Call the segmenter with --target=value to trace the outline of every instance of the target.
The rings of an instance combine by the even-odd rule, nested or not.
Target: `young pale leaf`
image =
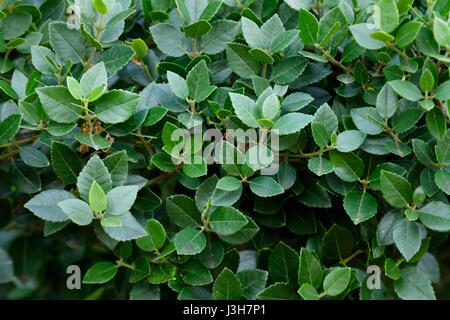
[[[103,190],[98,183],[94,180],[94,181],[91,186],[91,188],[89,194],[89,204],[92,210],[97,213],[102,212],[106,209],[107,205],[107,199],[105,194]]]
[[[86,273],[83,278],[83,283],[88,284],[102,284],[107,282],[111,280],[116,274],[118,270],[118,266],[110,262],[101,262],[92,266]]]
[[[323,284],[323,288],[327,295],[331,296],[335,296],[340,294],[346,289],[349,284],[350,279],[351,275],[351,268],[338,267],[333,269],[330,273],[328,273],[324,280]]]

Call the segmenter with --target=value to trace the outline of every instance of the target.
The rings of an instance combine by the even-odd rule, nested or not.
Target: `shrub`
[[[3,1],[0,7],[1,94],[0,153],[1,165],[0,298],[243,299],[447,299],[439,269],[448,270],[448,235],[450,228],[450,134],[448,128],[450,85],[448,68],[450,43],[449,4],[447,0],[312,1],[308,0],[116,0],[50,0],[29,2]],[[83,273],[81,290],[68,290],[76,285],[77,265]]]

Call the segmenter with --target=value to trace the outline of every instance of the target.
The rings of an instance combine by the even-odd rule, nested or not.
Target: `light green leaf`
[[[328,273],[324,280],[323,284],[323,288],[327,295],[331,296],[335,296],[340,294],[346,289],[349,284],[350,279],[351,275],[351,268],[338,267],[333,269],[330,273]]]
[[[380,177],[381,185],[381,189],[383,196],[388,203],[395,207],[399,208],[406,207],[412,200],[412,192],[410,183],[404,178],[394,173],[383,170],[382,169]]]

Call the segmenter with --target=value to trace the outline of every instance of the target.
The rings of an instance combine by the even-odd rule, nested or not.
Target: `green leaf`
[[[69,25],[63,22],[53,22],[49,24],[49,33],[50,43],[57,56],[63,61],[70,60],[75,63],[83,62],[86,51],[86,42],[84,38],[81,33],[77,30],[69,27]]]
[[[250,188],[252,192],[261,197],[271,197],[280,194],[284,192],[284,190],[281,185],[280,185],[272,178],[265,176],[259,176],[259,177],[252,179],[249,184],[250,184]]]
[[[298,282],[299,256],[297,252],[283,242],[279,242],[275,247],[271,254],[269,258],[269,266],[268,268],[270,276],[274,281],[279,282],[285,282],[292,286],[296,286]]]
[[[234,93],[230,93],[229,95],[234,109],[236,114],[240,120],[248,126],[254,128],[260,127],[257,120],[261,118],[260,110],[256,104],[253,100],[241,94]]]
[[[343,180],[347,182],[352,182],[357,180],[363,173],[364,166],[362,160],[357,156],[351,152],[347,153],[342,153],[338,151],[333,150],[329,152],[330,160],[333,164],[333,170],[336,174],[338,176]]]
[[[383,130],[382,126],[376,122],[371,119],[374,119],[383,124],[383,119],[379,116],[376,109],[372,107],[363,107],[361,108],[355,108],[350,110],[350,112],[353,122],[359,130],[370,135],[376,135],[384,131]]]
[[[450,230],[450,206],[444,202],[438,201],[432,201],[427,204],[424,207],[420,208],[419,217],[423,224],[429,228],[436,231],[445,232]]]
[[[259,27],[255,22],[245,17],[242,17],[241,23],[242,29],[243,34],[246,41],[251,48],[267,49],[265,46],[265,38],[264,34]]]
[[[323,275],[322,267],[320,262],[314,253],[305,248],[301,248],[300,252],[300,256],[298,274],[298,284],[301,286],[305,284],[310,284],[313,288],[317,289],[322,283]]]
[[[102,14],[102,15],[106,15],[108,12],[108,8],[104,2],[102,1],[104,0],[94,0],[93,4],[96,11]]]
[[[317,43],[318,39],[319,24],[317,20],[314,15],[305,9],[301,8],[299,11],[299,26],[300,32],[299,36],[303,43],[308,46],[313,46]]]
[[[444,192],[448,195],[450,194],[450,172],[448,171],[443,171],[445,170],[441,168],[440,170],[435,173],[435,182],[438,187]]]
[[[94,179],[94,181],[91,186],[91,188],[89,194],[89,204],[92,210],[97,213],[101,212],[105,210],[107,206],[107,199],[105,194],[103,190],[98,184]]]
[[[197,227],[202,225],[200,217],[201,215],[192,199],[186,196],[182,195],[174,195],[166,199],[166,205],[167,213],[171,221],[182,228]]]
[[[434,85],[434,78],[432,74],[429,70],[430,69],[425,69],[422,73],[421,77],[420,78],[420,87],[423,92],[427,93],[431,91],[433,89]]]
[[[204,20],[200,20],[193,23],[183,27],[183,32],[184,30],[185,35],[191,38],[199,38],[206,34],[207,33],[212,29],[212,26],[208,21]]]
[[[335,144],[337,148],[338,151],[343,152],[348,152],[353,151],[359,148],[364,141],[366,137],[366,134],[358,130],[347,130],[337,135],[337,140]]]
[[[396,112],[398,107],[398,99],[391,86],[387,82],[379,92],[377,96],[376,105],[376,109],[378,113],[382,118],[387,119],[391,118]]]
[[[443,139],[437,143],[435,149],[436,157],[439,162],[440,163],[444,163],[449,161],[450,159],[450,130],[447,130],[445,135]]]
[[[143,256],[139,256],[134,262],[134,269],[131,271],[129,281],[131,283],[135,283],[149,276],[151,269],[149,261],[147,257]]]
[[[402,208],[407,206],[412,200],[412,192],[410,183],[402,177],[394,173],[383,170],[382,169],[380,177],[381,185],[381,189],[384,199],[390,204],[395,207]]]
[[[342,260],[349,256],[352,252],[355,244],[354,242],[355,240],[350,232],[343,228],[335,224],[324,234],[321,244],[321,248],[320,251],[322,255],[328,259],[333,260]]]
[[[198,256],[200,262],[210,269],[215,269],[223,261],[224,255],[224,247],[222,243],[218,238],[212,237],[208,237],[207,244],[205,248]]]
[[[127,152],[124,150],[112,154],[106,157],[103,161],[109,172],[111,176],[112,183],[112,187],[121,186],[126,182],[128,174],[128,161]]]
[[[449,46],[450,44],[450,28],[446,21],[443,20],[438,17],[435,17],[433,27],[433,33],[436,40],[439,45],[444,46]]]
[[[46,113],[49,115],[50,119],[54,120],[60,123],[72,123],[77,121],[83,110],[79,107],[79,101],[73,98],[69,91],[66,87],[58,86],[49,86],[36,89],[36,93],[37,93],[42,104],[42,106]]]
[[[408,81],[398,80],[388,81],[389,84],[395,92],[404,98],[410,101],[417,101],[421,99],[422,95],[419,89],[412,83]]]
[[[185,79],[181,77],[177,74],[170,71],[168,71],[167,74],[168,81],[171,89],[174,94],[181,99],[185,100],[188,98],[189,94],[189,90],[188,85]],[[209,82],[208,80],[208,84],[209,86]]]
[[[219,207],[212,212],[209,218],[209,225],[211,229],[215,232],[220,235],[229,235],[233,234],[239,230],[246,225],[248,221],[244,215],[236,209],[232,207]]]
[[[418,139],[413,139],[412,142],[414,153],[417,158],[420,162],[426,166],[431,166],[433,162],[433,156],[431,148],[427,143],[422,140]]]
[[[187,38],[183,35],[181,31],[174,26],[170,24],[166,23],[159,23],[150,27],[150,31],[155,42],[160,50],[166,54],[175,57],[180,57],[187,53]]]
[[[63,222],[69,220],[67,216],[61,209],[57,204],[64,200],[73,199],[77,198],[71,193],[67,191],[63,190],[46,190],[36,195],[26,203],[25,203],[24,207],[31,211],[36,216],[47,221],[58,222]]]
[[[67,77],[67,83],[68,89],[72,96],[73,97],[78,100],[80,100],[82,97],[82,89],[80,85],[77,80],[72,77]]]
[[[395,44],[400,48],[402,48],[408,45],[413,42],[416,38],[422,25],[423,24],[417,21],[409,21],[400,27],[396,35]]]
[[[280,103],[277,96],[274,94],[272,94],[266,98],[262,106],[262,115],[265,119],[269,119],[269,120],[273,119],[279,114],[281,107]]]
[[[435,92],[435,98],[439,100],[449,100],[450,98],[450,91],[449,93],[450,87],[450,80],[446,80],[448,81],[445,81],[439,85]]]
[[[242,296],[242,286],[240,281],[238,277],[228,268],[224,268],[222,272],[219,275],[214,283],[213,288],[213,300],[239,300]]]
[[[316,175],[321,176],[325,174],[331,173],[333,170],[333,165],[329,160],[324,158],[321,156],[317,157],[315,157],[311,158],[308,162],[308,169],[315,173]]]
[[[280,52],[284,51],[287,47],[297,39],[299,35],[299,31],[297,30],[289,30],[282,33],[275,38],[270,47],[270,51],[273,52]]]
[[[20,148],[20,157],[23,161],[23,162],[31,167],[39,168],[43,168],[47,167],[50,163],[48,160],[46,155],[41,151],[35,148],[27,146]]]
[[[229,43],[227,49],[226,47],[227,60],[230,67],[237,75],[243,78],[248,79],[253,78],[251,77],[260,74],[260,63],[252,57],[249,53],[249,48],[244,45],[236,43]]]
[[[119,186],[114,188],[108,192],[106,196],[107,202],[107,206],[106,210],[109,215],[120,215],[125,213],[130,210],[136,199],[139,188],[140,187],[133,185],[129,186]]]
[[[59,202],[57,204],[66,215],[75,223],[81,226],[87,225],[91,223],[93,219],[93,213],[91,209],[87,203],[81,200],[77,199],[68,199]]]
[[[138,59],[142,59],[147,55],[148,49],[147,45],[146,44],[141,38],[136,38],[138,39],[134,39],[130,42],[125,42],[132,47],[135,52],[135,57]]]
[[[177,254],[182,255],[194,255],[199,253],[205,248],[206,244],[206,238],[202,230],[187,228],[180,231],[175,235],[174,242],[177,252]]]
[[[440,108],[433,108],[433,109],[427,112],[426,115],[426,123],[428,130],[438,141],[442,139],[446,133],[447,127],[445,116]]]
[[[216,54],[221,52],[227,48],[227,44],[231,43],[235,38],[239,28],[239,23],[229,20],[220,20],[212,22],[212,29],[200,39],[200,49],[206,54]]]
[[[297,111],[305,107],[311,102],[315,99],[310,95],[306,93],[300,92],[296,92],[289,95],[282,101],[281,105],[283,110],[290,112]]]
[[[196,260],[190,260],[188,263],[183,265],[182,268],[183,274],[183,280],[185,284],[198,286],[208,284],[212,282],[213,278],[208,268],[204,266]]]
[[[100,86],[108,86],[108,80],[107,73],[104,62],[99,62],[93,66],[85,73],[83,75],[80,81],[80,83],[82,90],[83,97],[87,98],[92,91],[96,88]]]
[[[103,229],[109,237],[119,241],[126,241],[141,238],[147,235],[146,231],[131,213],[127,212],[119,216],[116,216],[116,218],[121,220],[121,225],[113,227],[107,227],[103,226]]]
[[[129,118],[132,114],[136,108],[138,104],[141,97],[139,95],[131,93],[127,91],[121,90],[112,90],[105,94],[96,102],[95,107],[95,111],[97,115],[99,120],[106,123],[116,123],[123,122]]]
[[[209,20],[214,17],[220,8],[223,2],[222,0],[215,0],[217,1],[213,1],[209,2],[205,9],[202,12],[199,18],[200,19]]]
[[[278,135],[285,135],[294,133],[299,131],[308,125],[314,118],[313,116],[302,113],[287,113],[277,120],[274,129],[278,130]]]
[[[0,145],[3,145],[8,143],[15,136],[19,129],[20,124],[22,119],[22,115],[18,114],[10,114],[6,119],[1,122],[0,127]]]
[[[397,280],[401,278],[401,273],[400,269],[397,264],[393,259],[387,258],[385,261],[385,272],[386,276],[394,280]]]
[[[195,100],[196,102],[200,102],[204,100],[212,93],[213,87],[210,86],[209,77],[209,71],[206,64],[205,59],[196,64],[191,70],[188,74],[186,80],[189,91],[189,95],[191,99]]]
[[[123,68],[131,59],[135,54],[134,50],[130,47],[126,45],[122,44],[118,44],[111,47],[103,52],[99,58],[99,62],[103,62],[105,66],[107,73],[111,75],[114,74]]]
[[[100,222],[101,226],[106,227],[118,227],[122,226],[122,222],[120,219],[113,217],[109,217],[102,219]]]
[[[102,284],[107,282],[114,278],[118,270],[118,266],[110,262],[101,262],[92,266],[86,273],[83,278],[83,283],[88,284]]]
[[[348,286],[350,281],[351,273],[351,268],[338,267],[333,269],[324,279],[323,285],[324,291],[327,295],[332,296],[336,296],[343,292]]]
[[[256,299],[259,300],[297,300],[298,298],[297,294],[296,293],[291,287],[284,283],[278,283],[280,282],[273,284],[265,289],[257,295]]]
[[[268,276],[268,272],[264,270],[254,269],[248,269],[240,271],[236,274],[242,286],[242,295],[249,300],[255,300],[257,295],[265,288]]]
[[[399,13],[396,4],[394,0],[381,0],[376,3],[375,11],[374,15],[377,26],[378,27],[389,33],[396,29],[399,23]]]
[[[364,191],[356,190],[352,190],[345,195],[344,202],[344,208],[347,213],[350,217],[355,225],[367,220],[373,217],[377,212],[377,203],[374,197],[368,193]]]
[[[400,115],[395,118],[393,122],[394,131],[398,133],[402,133],[407,131],[411,129],[419,120],[423,115],[423,110],[419,108],[410,108],[401,112]]]
[[[61,142],[53,141],[51,148],[51,157],[53,169],[58,177],[60,179],[67,184],[72,184],[76,182],[78,175],[82,168],[82,164],[76,152]]]
[[[152,270],[150,275],[148,278],[149,283],[155,284],[159,284],[167,282],[171,280],[175,280],[176,279],[175,274],[176,270],[176,266],[166,263],[159,265]]]
[[[241,186],[241,182],[236,178],[231,176],[227,176],[222,178],[217,182],[216,188],[223,190],[230,191],[234,191],[240,188]]]
[[[376,27],[372,24],[362,23],[358,23],[360,24],[355,24],[349,27],[350,30],[357,43],[364,48],[371,50],[375,50],[380,49],[384,46],[383,42],[373,39],[370,35]]]
[[[206,175],[207,173],[207,165],[205,160],[200,156],[194,156],[184,162],[183,167],[183,172],[188,176],[194,178]]]
[[[393,239],[396,246],[408,262],[419,250],[421,245],[421,237],[420,233],[419,224],[414,221],[410,221],[406,218],[403,218],[395,224],[393,231]]]
[[[305,283],[299,288],[298,293],[304,300],[319,300],[319,295],[315,288],[308,283]]]
[[[89,197],[89,193],[91,188],[92,183],[95,181],[101,186],[104,192],[108,192],[111,190],[112,184],[111,176],[108,170],[104,164],[98,156],[99,155],[93,155],[87,163],[83,169],[80,173],[77,179],[77,184],[78,190],[81,196],[84,200],[88,201]]]
[[[3,284],[14,280],[15,276],[14,275],[14,268],[13,261],[8,254],[3,248],[0,248],[0,283]]]
[[[148,219],[146,228],[148,235],[142,238],[136,239],[136,245],[141,249],[145,251],[150,252],[160,249],[164,244],[166,240],[166,233],[164,228],[158,220],[154,219]]]
[[[273,67],[270,80],[277,84],[282,85],[288,84],[298,78],[302,74],[305,69],[307,65],[307,61],[305,58],[298,56],[292,56],[282,60]]]
[[[428,277],[420,270],[416,267],[407,267],[401,270],[401,278],[394,281],[394,289],[397,294],[401,299],[406,300],[436,300],[434,290]]]
[[[103,149],[107,149],[111,146],[110,142],[103,137],[99,135],[96,134],[86,133],[77,132],[74,136],[75,139],[82,144],[84,144],[97,150]]]

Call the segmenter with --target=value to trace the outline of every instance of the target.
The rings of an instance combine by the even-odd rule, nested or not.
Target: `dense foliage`
[[[450,1],[444,0],[64,0],[0,1],[0,298],[177,299],[422,299],[449,298],[450,164],[449,98]],[[82,289],[68,289],[66,281],[72,264],[81,268]],[[229,129],[255,129],[264,143],[251,136],[229,140]],[[379,266],[381,287],[373,289],[366,281]],[[214,127],[228,139],[216,141],[201,134]],[[223,164],[213,161],[226,152],[235,158]],[[198,135],[173,137],[179,129],[195,131]],[[264,160],[251,162],[252,155],[264,154]],[[275,172],[263,172],[275,164]]]

